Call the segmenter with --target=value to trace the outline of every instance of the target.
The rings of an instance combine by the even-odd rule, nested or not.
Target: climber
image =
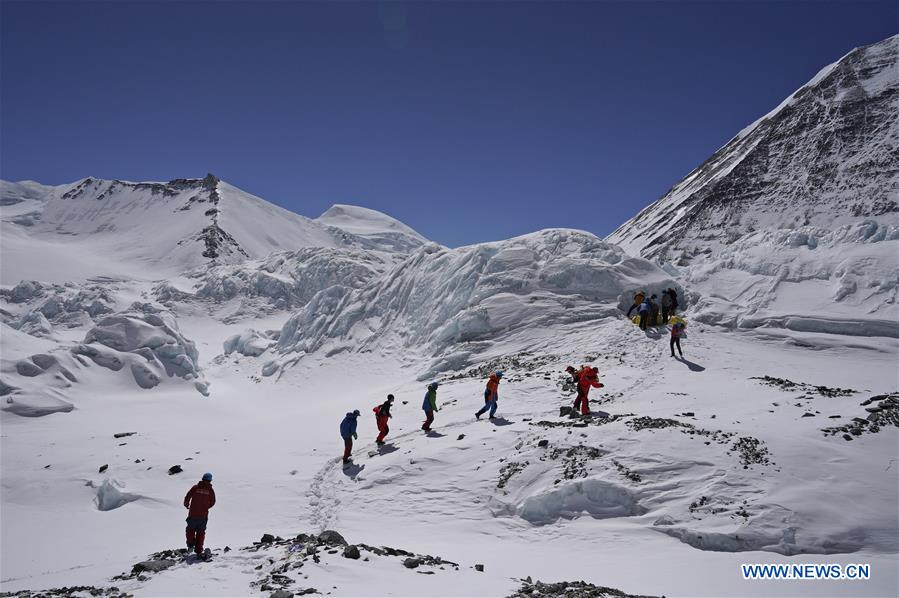
[[[589,366],[584,366],[579,373],[578,392],[580,400],[581,414],[585,416],[589,414],[589,391],[591,387],[600,388],[604,387],[603,383],[598,382],[598,368]],[[579,402],[576,398],[575,407],[576,411]]]
[[[660,300],[662,319],[661,324],[664,325],[668,323],[669,318],[671,314],[672,298],[670,294],[671,290],[670,288],[663,290],[662,293],[661,302]]]
[[[358,438],[357,430],[357,419],[360,415],[359,409],[352,412],[348,412],[340,425],[340,432],[344,442],[345,448],[343,456],[343,464],[347,464],[351,460],[350,457],[353,445],[353,440]]]
[[[390,410],[394,401],[394,394],[388,394],[386,401],[373,409],[376,419],[376,423],[380,434],[377,436],[376,443],[378,446],[385,444],[384,439],[389,432],[388,420],[392,417]]]
[[[583,395],[579,384],[580,378],[583,368],[579,371],[572,366],[568,366],[565,371],[571,376],[576,389],[576,397],[573,408],[576,412],[580,410],[580,406],[583,399]]]
[[[189,490],[184,499],[184,507],[188,509],[186,533],[186,541],[188,553],[192,550],[200,557],[208,557],[209,552],[204,552],[204,542],[209,510],[216,504],[216,496],[211,484],[213,477],[211,473],[204,473],[201,480]]]
[[[676,312],[679,305],[677,298],[677,291],[673,288],[669,288],[669,295],[671,300],[670,315],[672,317],[676,315]]]
[[[436,393],[439,383],[433,382],[427,387],[427,391],[424,398],[422,409],[424,410],[426,417],[421,429],[427,432],[431,430],[430,426],[434,419],[434,413],[438,411],[436,400]]]
[[[640,318],[639,326],[642,330],[646,331],[649,320],[651,310],[650,299],[647,298],[642,301],[638,308],[638,314]]]
[[[658,324],[659,310],[659,305],[657,301],[656,301],[658,295],[652,294],[649,301],[650,305],[650,325],[655,326]]]
[[[671,356],[675,358],[674,347],[676,345],[681,358],[683,358],[683,354],[680,342],[682,338],[686,338],[686,331],[685,333],[686,324],[683,320],[679,319],[672,325],[670,341]]]
[[[633,303],[627,313],[627,317],[630,318],[631,314],[634,310],[639,308],[640,304],[644,301],[645,297],[645,291],[640,291],[635,294]]]
[[[476,413],[476,419],[479,420],[480,416],[489,410],[489,419],[494,419],[498,404],[498,386],[503,375],[503,371],[495,371],[489,378],[484,392],[485,406]]]

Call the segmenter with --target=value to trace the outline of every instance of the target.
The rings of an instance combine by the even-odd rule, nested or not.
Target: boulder
[[[342,535],[333,530],[324,530],[318,537],[319,542],[326,544],[347,546],[348,542],[344,539]]]
[[[345,558],[354,559],[359,559],[361,555],[359,549],[354,545],[348,545],[344,550],[343,555]]]
[[[404,560],[403,563],[404,567],[411,569],[417,568],[421,563],[420,559],[416,558],[411,558],[411,557]]]

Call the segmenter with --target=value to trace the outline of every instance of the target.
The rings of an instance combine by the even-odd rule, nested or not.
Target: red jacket
[[[495,373],[490,375],[489,379],[486,385],[486,391],[485,395],[487,399],[496,399],[498,392],[498,387],[500,380]]]
[[[215,493],[210,482],[206,481],[201,481],[194,485],[184,498],[184,506],[189,509],[188,517],[195,518],[207,518],[209,509],[215,505],[216,500]]]
[[[587,397],[591,387],[599,388],[603,386],[597,379],[598,369],[586,367],[579,373],[578,386],[578,391],[582,396]]]

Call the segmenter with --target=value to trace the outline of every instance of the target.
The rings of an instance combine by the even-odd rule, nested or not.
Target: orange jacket
[[[498,395],[498,387],[500,380],[495,374],[491,374],[486,386],[486,392],[488,399],[496,399]]]

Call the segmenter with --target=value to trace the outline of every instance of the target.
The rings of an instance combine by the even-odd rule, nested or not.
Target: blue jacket
[[[346,414],[346,416],[340,424],[340,433],[343,438],[350,438],[356,433],[357,425],[357,416],[351,412]]]
[[[651,308],[650,303],[648,299],[647,299],[642,302],[638,308],[638,313],[644,313],[649,312]]]

